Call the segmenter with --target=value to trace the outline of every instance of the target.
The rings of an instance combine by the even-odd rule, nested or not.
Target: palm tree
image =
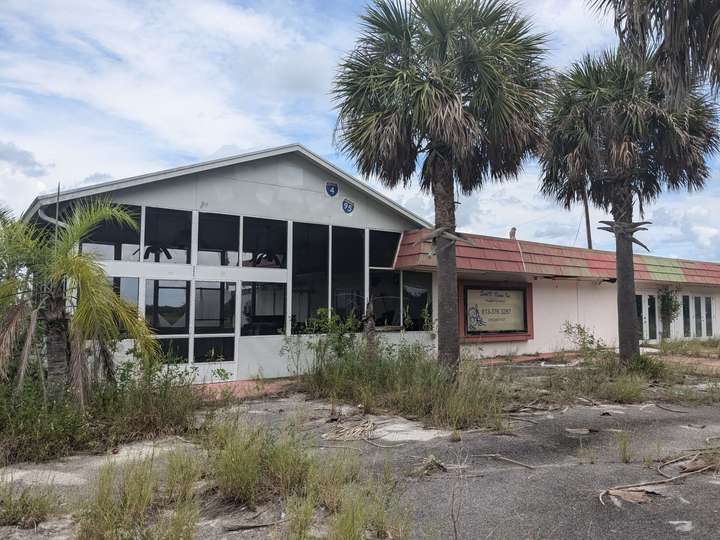
[[[362,17],[363,32],[352,52],[341,63],[333,91],[339,110],[337,134],[340,148],[354,160],[362,174],[378,178],[387,186],[409,185],[417,172],[420,188],[434,196],[435,230],[428,236],[435,242],[439,299],[438,312],[438,358],[455,369],[459,358],[457,284],[455,242],[461,239],[455,232],[455,188],[468,195],[488,182],[514,179],[539,137],[539,113],[542,101],[541,86],[546,71],[542,64],[544,36],[532,33],[530,25],[510,3],[490,0],[376,0]]]
[[[633,223],[633,209],[636,202],[642,214],[643,205],[656,199],[663,190],[701,190],[709,174],[706,158],[718,148],[717,112],[713,103],[695,87],[673,108],[665,108],[665,94],[653,75],[649,62],[641,66],[630,64],[618,53],[608,52],[596,57],[587,56],[573,65],[567,73],[560,75],[549,103],[546,119],[545,142],[541,145],[542,191],[552,194],[562,193],[568,183],[577,178],[589,178],[589,198],[593,204],[611,213],[613,221],[603,222],[616,237],[616,265],[620,359],[627,363],[640,352],[636,324],[633,243],[644,246],[632,235],[649,222]]]
[[[8,377],[12,360],[17,360],[13,366],[19,388],[22,384],[31,356],[41,357],[36,341],[41,329],[43,334],[48,381],[54,389],[62,389],[70,381],[82,404],[89,378],[87,345],[91,344],[92,357],[101,364],[107,376],[112,376],[112,363],[110,347],[124,332],[133,339],[140,354],[154,354],[157,350],[157,344],[145,322],[138,317],[137,308],[118,297],[103,269],[91,255],[78,253],[77,247],[101,222],[109,220],[136,227],[134,220],[122,208],[103,201],[93,201],[76,205],[66,222],[55,229],[13,219],[6,214],[0,222],[0,376]]]
[[[651,54],[660,85],[667,91],[673,101],[682,99],[691,90],[698,79],[708,80],[716,89],[720,86],[720,0],[591,0],[591,4],[601,11],[614,13],[615,28],[620,40],[621,52],[639,66]]]

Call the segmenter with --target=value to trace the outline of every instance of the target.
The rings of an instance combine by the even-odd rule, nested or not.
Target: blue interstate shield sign
[[[345,213],[349,214],[353,212],[354,208],[354,202],[348,199],[344,199],[342,203],[342,207]]]
[[[327,182],[326,185],[326,191],[328,195],[332,197],[336,196],[339,190],[339,187],[337,183],[333,182]]]

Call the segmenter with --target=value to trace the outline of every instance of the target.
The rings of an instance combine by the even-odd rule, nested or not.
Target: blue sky
[[[3,0],[0,4],[0,200],[20,213],[38,193],[53,189],[59,180],[64,188],[118,178],[273,145],[298,141],[353,174],[355,169],[332,144],[335,115],[329,93],[338,61],[354,44],[365,2],[345,0],[290,1],[168,0],[162,2],[111,0]],[[461,230],[504,237],[514,225],[520,238],[569,245],[585,244],[580,208],[568,212],[545,200],[537,193],[538,169],[530,160],[516,183],[494,185],[461,200],[457,218]],[[713,177],[702,194],[666,194],[645,212],[653,224],[651,234],[642,237],[654,254],[711,260],[720,259],[720,162],[713,160]],[[532,19],[537,30],[548,34],[548,62],[561,69],[587,51],[601,50],[615,44],[611,22],[588,9],[586,0],[524,0],[519,5]],[[385,192],[425,217],[432,219],[432,202],[414,187]],[[612,239],[607,232],[594,232],[597,247],[612,248]],[[593,211],[593,221],[604,218],[600,212]]]

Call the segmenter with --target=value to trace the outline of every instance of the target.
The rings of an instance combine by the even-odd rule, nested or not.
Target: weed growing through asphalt
[[[393,482],[388,474],[379,478],[364,470],[356,453],[342,451],[329,458],[320,458],[311,452],[308,443],[291,424],[276,428],[263,425],[253,425],[240,418],[225,418],[208,427],[203,441],[209,456],[208,479],[225,503],[255,507],[273,500],[283,500],[287,516],[286,535],[294,539],[309,538],[314,524],[321,520],[327,520],[330,538],[366,538],[368,534],[378,538],[408,538],[408,525],[405,512],[398,505]]]
[[[100,469],[96,482],[91,494],[83,504],[77,516],[77,539],[88,540],[126,538],[148,538],[190,540],[195,537],[199,510],[198,501],[185,490],[186,498],[176,500],[177,504],[173,507],[168,506],[160,495],[159,484],[159,476],[153,458],[145,458],[120,466],[113,464],[107,464]]]
[[[614,432],[613,435],[617,448],[619,460],[623,463],[630,463],[634,457],[631,445],[631,434],[627,431],[622,431]]]

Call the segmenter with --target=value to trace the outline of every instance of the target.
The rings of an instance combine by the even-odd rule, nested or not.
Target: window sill
[[[509,334],[499,333],[468,336],[461,336],[460,341],[463,343],[496,343],[507,342],[528,341],[533,339],[533,335],[528,332],[523,333],[515,333]]]

